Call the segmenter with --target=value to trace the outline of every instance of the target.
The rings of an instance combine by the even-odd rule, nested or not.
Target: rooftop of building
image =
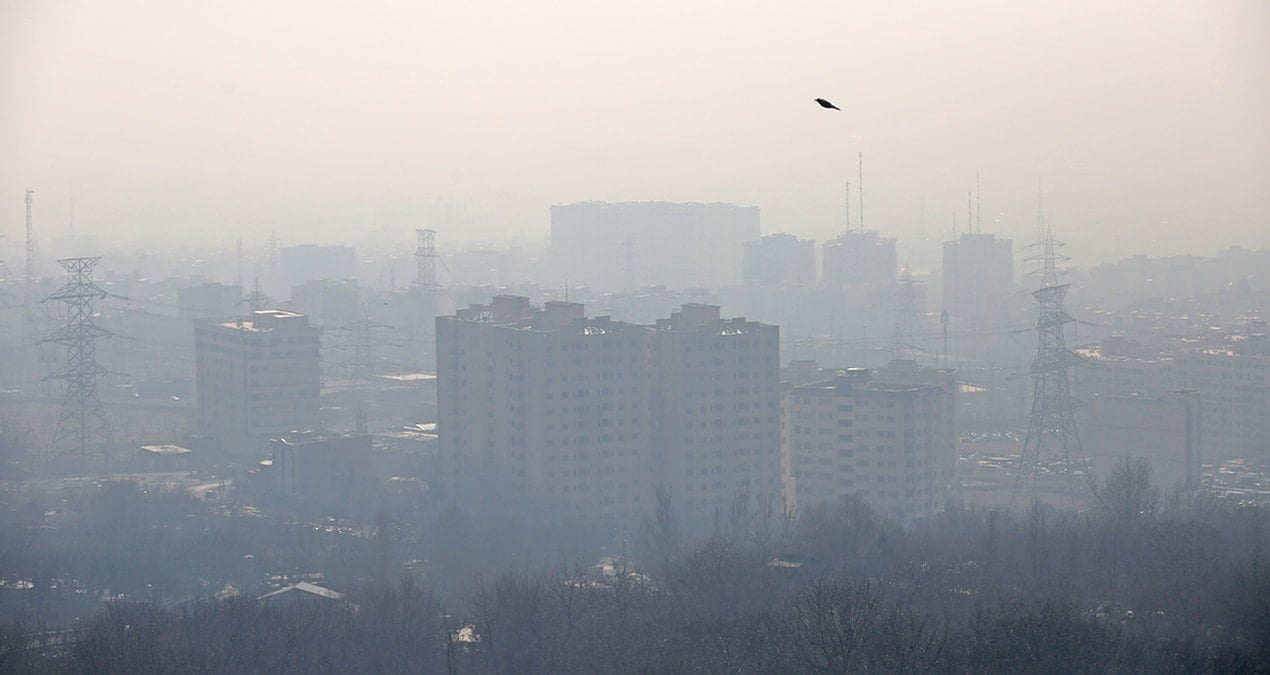
[[[273,600],[281,596],[293,593],[301,593],[326,600],[335,601],[343,600],[344,596],[342,593],[308,582],[302,581],[287,586],[259,597],[258,600],[263,601]]]
[[[739,317],[722,320],[719,305],[699,303],[685,303],[668,318],[658,319],[654,325],[637,324],[616,320],[607,315],[587,317],[583,303],[560,301],[549,301],[539,308],[524,296],[496,295],[489,304],[473,304],[444,319],[495,324],[522,330],[555,332],[567,328],[576,328],[579,335],[605,335],[620,328],[654,328],[660,330],[695,330],[719,322],[722,335],[742,334],[747,328],[762,324]]]
[[[220,319],[202,322],[206,325],[210,325],[229,330],[249,332],[268,332],[296,328],[310,328],[309,319],[307,314],[278,309],[262,309],[252,311],[249,315],[235,319]]]

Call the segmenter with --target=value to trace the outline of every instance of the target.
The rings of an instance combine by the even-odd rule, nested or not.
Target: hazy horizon
[[[215,243],[238,236],[258,244],[274,229],[287,243],[342,241],[383,228],[435,227],[451,242],[546,238],[550,205],[592,200],[722,201],[761,207],[763,230],[825,240],[843,228],[843,182],[853,182],[851,224],[858,227],[857,152],[865,153],[865,224],[901,240],[944,239],[966,226],[967,194],[982,175],[983,230],[1024,242],[1035,229],[1038,179],[1043,182],[1046,217],[1065,239],[1130,254],[1208,253],[1232,245],[1270,247],[1270,30],[1270,6],[1254,2],[1074,2],[1034,4],[982,1],[928,7],[917,3],[800,3],[795,6],[659,1],[614,7],[579,2],[411,4],[222,3],[203,7],[132,0],[113,4],[6,2],[0,77],[9,104],[0,113],[0,228],[11,251],[22,238],[22,190],[33,187],[41,240],[66,235],[73,228],[116,246],[128,241]],[[822,110],[811,101],[821,95],[843,111]]]

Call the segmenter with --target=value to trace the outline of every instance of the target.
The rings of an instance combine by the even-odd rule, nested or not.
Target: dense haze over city
[[[272,228],[283,238],[352,243],[363,229],[437,225],[449,241],[544,239],[549,205],[589,199],[731,202],[762,207],[765,229],[824,240],[841,229],[842,181],[855,178],[857,152],[866,154],[866,219],[906,238],[946,239],[980,170],[987,228],[1012,238],[1033,232],[1038,179],[1044,183],[1049,213],[1072,243],[1100,262],[1126,253],[1211,253],[1230,244],[1265,245],[1270,169],[1270,48],[1265,40],[1270,11],[1261,2],[997,2],[919,3],[801,2],[786,6],[708,2],[372,3],[357,5],[300,2],[185,4],[129,0],[122,2],[4,3],[1,78],[9,104],[0,113],[0,194],[39,185],[43,219],[52,232],[75,230],[122,243],[227,245],[237,235],[252,243]],[[11,247],[22,204],[10,198],[2,210]],[[805,104],[818,95],[837,102],[844,113],[824,116]]]
[[[1104,673],[1270,672],[1270,72],[1270,6],[1260,2],[725,3],[721,2],[181,3],[0,3],[0,444],[0,673],[385,672]]]

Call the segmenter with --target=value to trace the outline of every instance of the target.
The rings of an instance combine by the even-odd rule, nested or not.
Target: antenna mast
[[[851,185],[850,181],[846,181],[845,185],[846,189],[845,197],[846,221],[846,231],[849,232],[851,227],[850,224],[850,196],[851,192],[850,189]]]
[[[861,232],[863,232],[865,225],[864,221],[863,196],[863,154],[861,151],[858,156],[859,166],[859,201],[859,217]]]
[[[968,212],[967,219],[967,226],[968,234],[973,234],[975,230],[974,223],[974,214],[972,205],[973,201],[973,197],[972,193],[968,192],[967,197],[967,208]]]
[[[976,188],[975,192],[976,214],[976,229],[978,233],[982,234],[982,223],[980,181],[980,175],[979,171],[976,171]]]

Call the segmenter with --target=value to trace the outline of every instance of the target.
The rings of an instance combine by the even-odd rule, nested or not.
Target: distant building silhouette
[[[744,243],[744,280],[746,284],[759,285],[774,285],[790,283],[814,286],[816,281],[815,242],[811,240],[800,240],[794,235],[777,233]]]
[[[356,250],[348,246],[327,246],[307,244],[280,248],[278,252],[281,281],[284,288],[290,289],[311,280],[339,280],[356,278],[357,272],[356,265],[357,261]]]
[[[963,233],[958,239],[943,243],[943,307],[961,331],[975,329],[1004,321],[1007,301],[1014,291],[1012,240],[998,239],[993,234]]]
[[[626,202],[622,203],[585,202],[551,207],[551,242],[556,280],[601,290],[630,290],[627,285],[661,284],[674,289],[696,287],[715,288],[742,283],[743,243],[760,237],[759,208],[717,203]]]
[[[898,267],[895,238],[882,238],[877,230],[863,231],[848,231],[836,238],[825,243],[823,247],[823,278],[825,286],[838,287],[875,282],[893,282],[896,278]]]
[[[203,319],[225,317],[230,317],[241,313],[242,287],[237,285],[231,286],[218,283],[207,283],[178,289],[178,315],[184,319]]]

